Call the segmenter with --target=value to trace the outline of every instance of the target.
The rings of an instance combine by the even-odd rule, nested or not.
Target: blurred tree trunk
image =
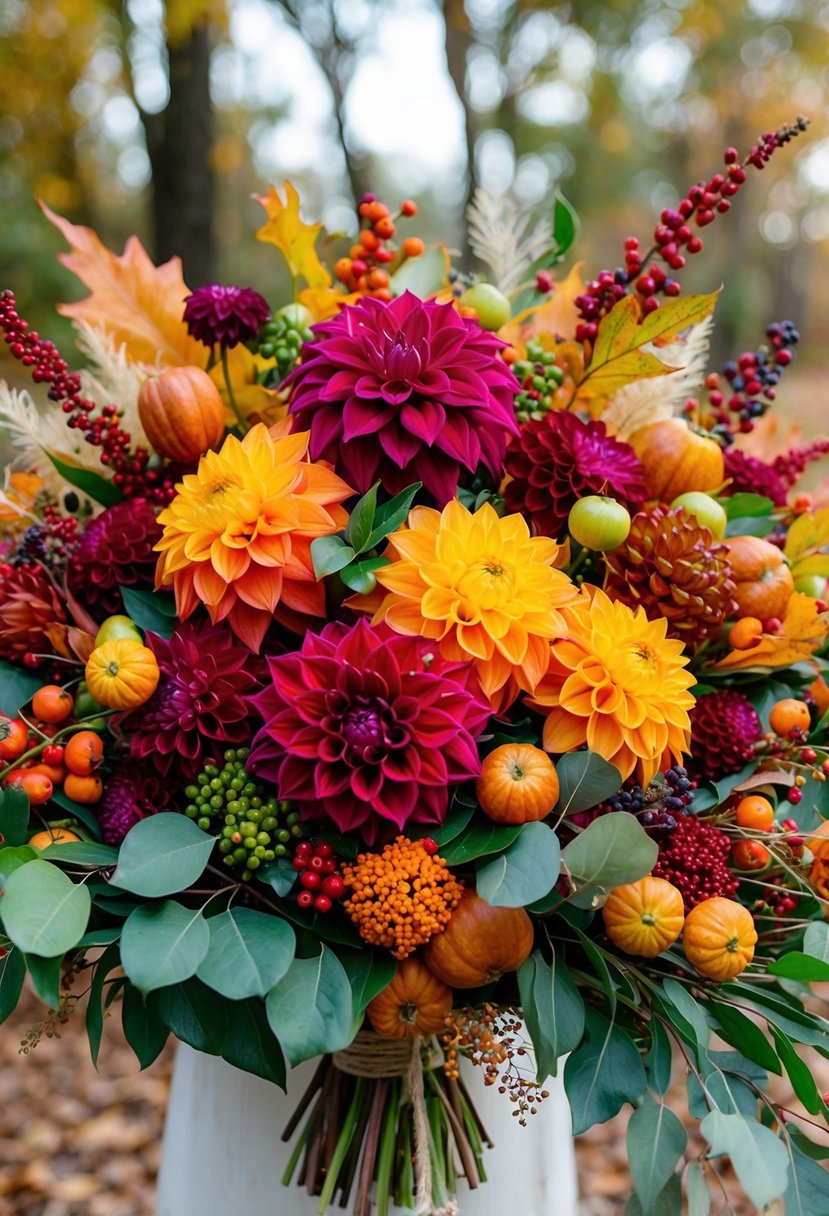
[[[164,261],[177,254],[182,258],[185,278],[191,289],[215,279],[214,200],[214,177],[210,159],[213,136],[213,118],[209,79],[210,55],[210,30],[206,23],[195,27],[186,43],[168,48],[170,97],[167,107],[159,114],[142,114],[152,170],[153,188],[152,210],[156,261]]]
[[[464,0],[443,0],[443,10],[445,29],[445,47],[448,71],[464,113],[464,134],[467,165],[466,172],[466,187],[461,220],[463,237],[461,244],[465,259],[469,257],[466,237],[466,212],[475,190],[475,141],[477,133],[475,117],[466,92],[467,57],[473,41],[471,26],[464,4]]]

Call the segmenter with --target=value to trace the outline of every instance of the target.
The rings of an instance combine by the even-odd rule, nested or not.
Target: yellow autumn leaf
[[[606,401],[621,387],[634,381],[665,375],[676,370],[642,348],[648,344],[668,340],[681,331],[699,322],[713,311],[719,292],[666,300],[660,307],[644,317],[635,296],[626,296],[616,304],[600,323],[590,361],[584,371],[573,406],[588,405],[597,400]]]
[[[315,290],[330,287],[332,279],[329,272],[320,260],[314,246],[323,224],[306,224],[301,220],[299,212],[300,202],[298,192],[287,179],[283,184],[285,195],[284,204],[275,186],[271,185],[266,196],[254,196],[266,212],[267,222],[255,233],[258,240],[275,245],[283,255],[294,278],[302,277],[310,288]]]
[[[277,390],[268,388],[258,382],[258,374],[273,365],[273,360],[267,360],[255,355],[242,343],[227,352],[228,367],[235,401],[244,418],[250,422],[254,419],[276,421],[284,415],[286,409]],[[209,374],[218,388],[225,406],[226,425],[233,427],[238,420],[230,404],[223,365],[220,361],[214,365]]]
[[[206,348],[188,334],[183,318],[184,301],[189,292],[182,275],[181,261],[177,256],[159,267],[155,266],[138,239],[131,235],[121,256],[113,254],[91,229],[76,225],[53,213],[41,202],[41,207],[47,217],[60,231],[71,247],[71,252],[59,254],[59,260],[90,290],[90,295],[76,303],[59,305],[58,312],[77,322],[84,322],[109,334],[117,346],[124,345],[128,360],[153,366],[205,365]]]
[[[731,671],[747,669],[787,667],[807,659],[823,644],[829,631],[829,622],[826,614],[818,611],[818,601],[807,595],[795,591],[791,597],[782,622],[781,634],[763,634],[754,646],[746,650],[734,650],[716,665],[714,669]]]
[[[811,575],[829,577],[829,508],[822,508],[814,512],[806,512],[798,517],[789,530],[785,544],[784,551],[791,565],[792,573],[795,579]]]
[[[523,354],[527,341],[547,335],[566,340],[574,340],[576,328],[581,319],[575,305],[576,298],[583,293],[585,285],[581,273],[584,262],[578,262],[573,266],[564,280],[554,285],[553,290],[544,301],[523,311],[510,320],[499,332],[499,336],[514,346]]]

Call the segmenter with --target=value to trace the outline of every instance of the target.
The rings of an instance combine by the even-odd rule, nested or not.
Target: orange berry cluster
[[[343,904],[362,937],[371,944],[387,947],[397,959],[404,959],[444,929],[461,896],[462,886],[451,873],[445,861],[434,853],[434,841],[413,841],[402,835],[378,853],[360,853],[355,863],[343,866],[343,876],[349,895]]]
[[[0,785],[25,791],[32,806],[43,805],[51,799],[56,787],[62,786],[66,796],[81,804],[98,802],[104,790],[96,771],[103,759],[103,743],[96,731],[79,729],[62,743],[49,741],[60,730],[61,737],[71,730],[71,719],[75,709],[74,696],[61,686],[49,684],[38,689],[32,698],[31,711],[34,721],[0,715]]]
[[[519,1061],[531,1062],[522,1036],[523,1024],[512,1011],[486,1003],[481,1012],[468,1007],[451,1011],[446,1020],[447,1029],[441,1036],[441,1043],[446,1056],[444,1069],[448,1078],[456,1080],[460,1077],[458,1060],[461,1055],[483,1069],[485,1086],[498,1085],[499,1093],[508,1095],[515,1108],[513,1114],[522,1126],[526,1125],[526,1114],[535,1114],[543,1100],[549,1097],[549,1091],[541,1089],[533,1076],[524,1074]]]
[[[410,200],[404,200],[397,215],[393,217],[387,204],[379,202],[373,194],[365,194],[357,210],[362,225],[357,242],[351,248],[348,256],[338,260],[334,268],[335,278],[344,284],[348,292],[369,295],[382,300],[392,300],[392,294],[389,285],[389,275],[386,266],[398,256],[402,259],[421,256],[425,249],[424,241],[417,237],[407,237],[398,251],[386,244],[396,233],[396,221],[403,217],[411,217],[417,214],[417,204]]]

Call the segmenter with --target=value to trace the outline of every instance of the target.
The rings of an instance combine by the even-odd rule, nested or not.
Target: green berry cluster
[[[297,315],[278,313],[260,329],[256,339],[249,345],[264,358],[276,360],[276,366],[268,380],[277,383],[284,379],[296,365],[302,343],[313,340],[313,335],[297,309]]]
[[[515,399],[516,416],[519,422],[525,422],[531,419],[539,419],[553,407],[554,395],[563,382],[564,376],[562,369],[556,366],[554,354],[544,349],[539,341],[532,339],[527,342],[527,358],[516,362],[513,366],[513,370],[521,385],[521,389]]]
[[[248,882],[261,865],[288,854],[288,845],[302,837],[298,811],[290,809],[289,804],[267,795],[263,787],[251,779],[245,768],[248,748],[225,750],[223,767],[207,765],[184,791],[188,801],[184,812],[203,830],[218,836],[218,845],[225,865],[231,868],[242,867],[241,879]]]

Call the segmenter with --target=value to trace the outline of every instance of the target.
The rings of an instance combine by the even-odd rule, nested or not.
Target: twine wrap
[[[354,1076],[374,1079],[405,1078],[405,1098],[412,1107],[414,1138],[414,1166],[416,1216],[454,1216],[459,1211],[454,1201],[439,1209],[434,1206],[431,1164],[429,1156],[429,1130],[424,1089],[423,1038],[419,1034],[413,1039],[386,1039],[370,1031],[359,1031],[349,1048],[333,1054],[333,1062],[339,1070]],[[429,1066],[434,1067],[443,1057],[438,1053],[430,1057]]]

